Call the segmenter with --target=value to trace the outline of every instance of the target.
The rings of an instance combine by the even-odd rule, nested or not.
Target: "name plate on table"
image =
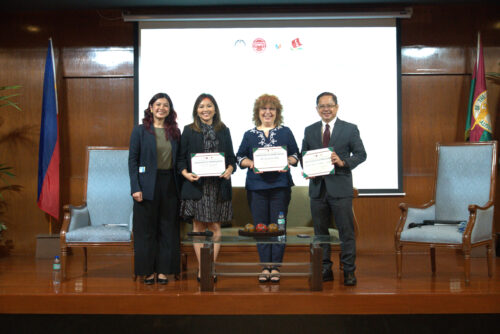
[[[191,154],[191,167],[192,173],[202,177],[219,176],[223,174],[226,170],[224,153],[220,152],[214,153],[201,153]]]
[[[308,177],[312,177],[333,174],[335,173],[335,167],[331,161],[331,155],[333,151],[333,147],[319,149],[306,151],[302,151],[302,156],[303,176],[307,178]]]
[[[273,147],[254,148],[253,151],[254,171],[258,172],[266,172],[273,171],[288,170],[288,161],[287,150],[286,146],[277,146]]]

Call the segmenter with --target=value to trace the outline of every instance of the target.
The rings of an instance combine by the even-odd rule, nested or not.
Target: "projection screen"
[[[172,99],[180,128],[192,122],[193,103],[200,93],[211,93],[218,103],[223,121],[230,129],[236,154],[244,133],[253,127],[252,114],[254,101],[262,94],[277,95],[283,106],[284,125],[290,127],[300,149],[305,127],[321,119],[315,109],[317,95],[326,91],[335,93],[338,98],[338,118],[357,124],[368,156],[366,161],[353,170],[353,182],[361,194],[386,195],[402,193],[402,181],[400,107],[400,68],[397,19],[366,20],[292,20],[272,21],[150,22],[139,22],[136,82],[138,93],[136,109],[139,124],[149,100],[156,92],[167,92]],[[295,186],[308,186],[308,180],[304,179],[300,166],[291,169]],[[238,169],[233,176],[233,186],[242,187],[245,183],[246,170]]]

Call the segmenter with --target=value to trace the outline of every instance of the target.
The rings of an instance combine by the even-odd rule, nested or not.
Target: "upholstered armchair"
[[[397,276],[401,279],[402,265],[402,249],[404,245],[421,246],[429,247],[432,273],[436,272],[435,247],[442,247],[453,248],[462,250],[464,257],[465,283],[470,284],[470,256],[472,247],[486,246],[487,254],[488,276],[492,276],[494,229],[493,219],[496,171],[497,167],[497,141],[477,143],[459,143],[446,145],[437,143],[436,175],[433,200],[421,206],[411,206],[405,203],[400,203],[401,215],[395,234],[395,245],[397,265]],[[428,222],[432,225],[423,225]]]
[[[83,249],[84,259],[83,271],[87,273],[87,247],[126,247],[133,250],[132,217],[133,201],[130,192],[130,182],[128,170],[128,148],[104,147],[87,147],[86,169],[83,199],[84,204],[80,206],[65,205],[63,209],[64,213],[63,224],[60,234],[63,278],[66,273],[66,260],[69,248],[74,248],[78,247]]]

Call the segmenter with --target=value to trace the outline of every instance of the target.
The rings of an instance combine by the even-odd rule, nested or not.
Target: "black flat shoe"
[[[158,276],[157,281],[157,283],[161,285],[165,285],[168,284],[168,279],[167,277],[163,278],[159,278]]]
[[[153,285],[155,282],[155,278],[154,276],[151,278],[144,278],[143,282],[144,282],[145,285]]]

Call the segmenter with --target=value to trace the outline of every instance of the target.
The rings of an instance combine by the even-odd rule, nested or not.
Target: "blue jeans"
[[[253,217],[254,225],[261,223],[268,225],[271,223],[277,223],[279,212],[283,212],[286,219],[291,196],[291,187],[284,187],[280,188],[277,188],[261,190],[247,190],[247,200]],[[285,248],[285,244],[262,244],[257,244],[259,256],[261,262],[272,262],[279,263],[283,261],[284,252]]]

